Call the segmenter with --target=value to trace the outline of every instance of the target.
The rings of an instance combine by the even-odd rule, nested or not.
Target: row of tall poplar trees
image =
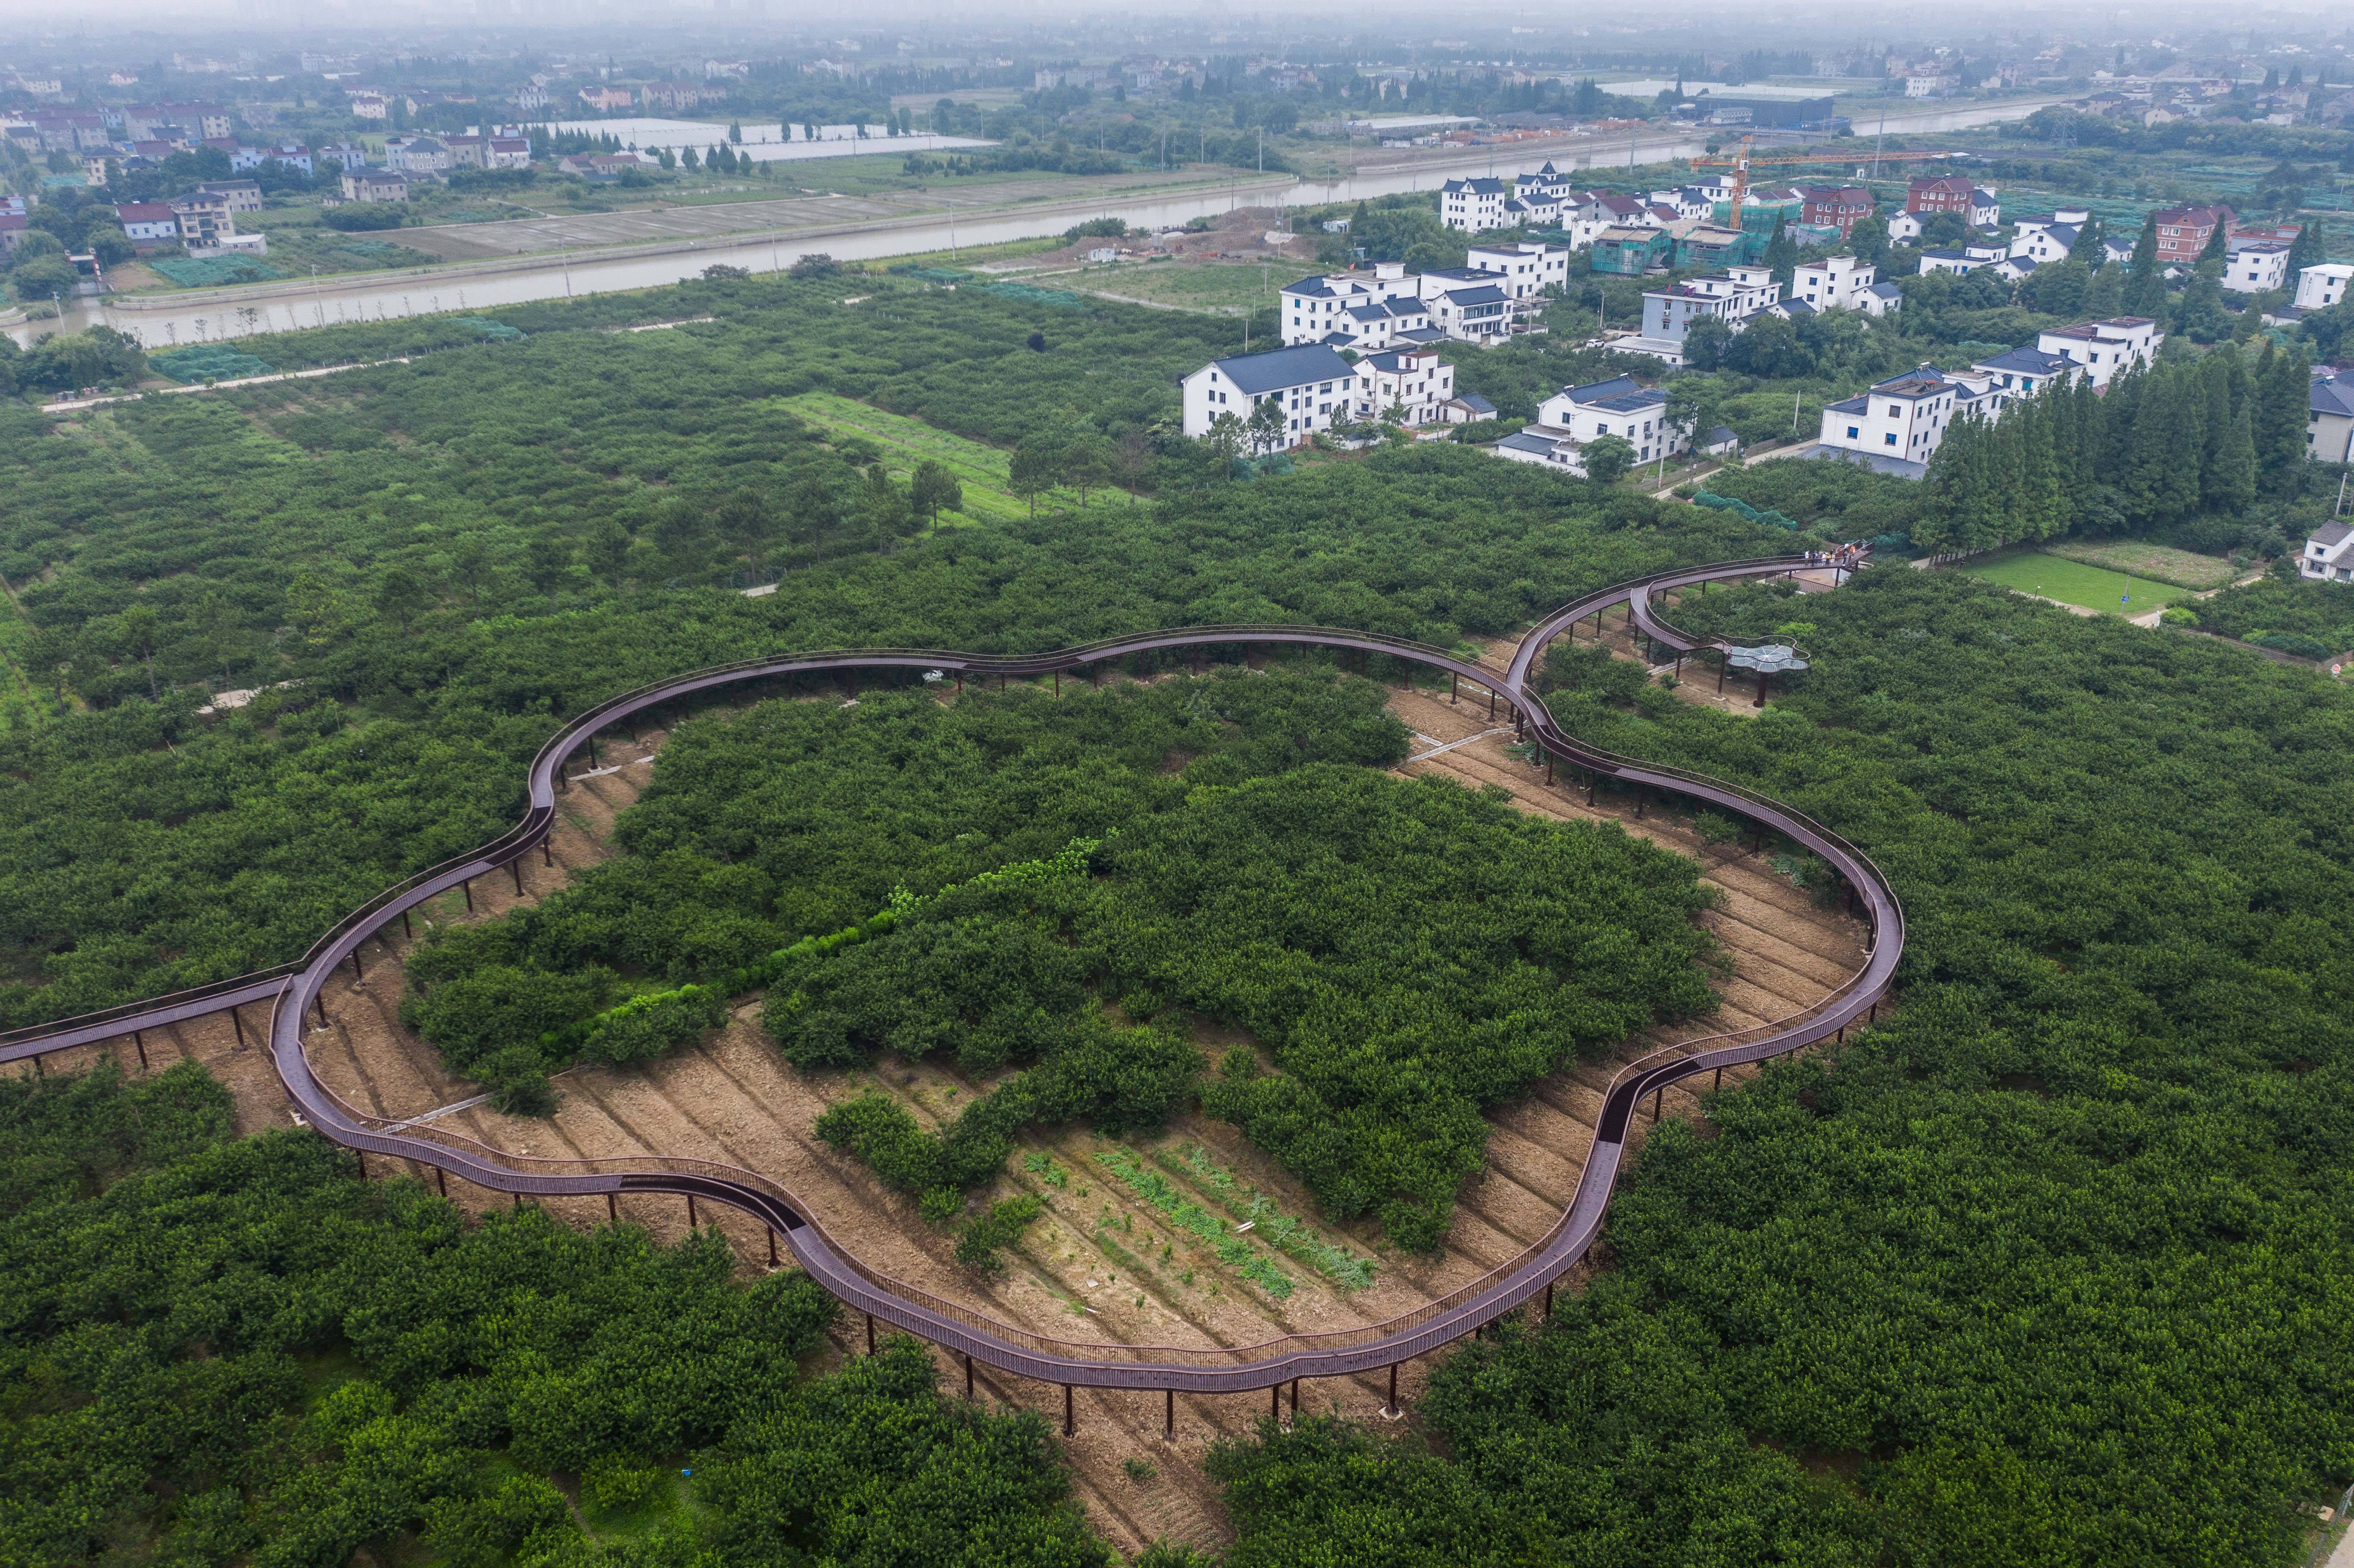
[[[2302,350],[2277,351],[2268,341],[2252,366],[2236,349],[2222,348],[2192,361],[2129,371],[2100,396],[2081,377],[2014,403],[1996,421],[1968,415],[1953,425],[1930,463],[1914,542],[1925,550],[1964,552],[2072,534],[2102,535],[2146,531],[2206,514],[2239,514],[2260,497],[2294,493],[2303,475],[2308,392],[2307,367]]]

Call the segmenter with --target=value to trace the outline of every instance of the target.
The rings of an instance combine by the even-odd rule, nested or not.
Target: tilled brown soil
[[[986,1088],[935,1064],[886,1061],[866,1073],[801,1075],[760,1037],[755,1001],[705,1044],[631,1069],[578,1068],[558,1077],[559,1110],[550,1120],[514,1119],[465,1101],[474,1092],[396,1021],[401,986],[397,925],[384,948],[369,946],[363,981],[345,972],[328,989],[329,1026],[309,1035],[313,1068],[339,1097],[378,1116],[414,1117],[445,1107],[436,1124],[514,1153],[567,1160],[663,1153],[745,1166],[784,1182],[827,1231],[871,1266],[1039,1334],[1077,1341],[1210,1348],[1357,1327],[1397,1316],[1510,1263],[1553,1225],[1575,1186],[1615,1061],[1574,1066],[1493,1114],[1486,1171],[1464,1187],[1445,1253],[1424,1257],[1387,1249],[1370,1225],[1313,1225],[1317,1234],[1377,1266],[1370,1286],[1344,1291],[1300,1259],[1258,1249],[1290,1285],[1279,1299],[1119,1179],[1099,1157],[1123,1150],[1168,1183],[1180,1201],[1232,1223],[1216,1189],[1189,1168],[1152,1160],[1202,1150],[1245,1196],[1254,1189],[1281,1213],[1314,1222],[1317,1211],[1298,1183],[1225,1126],[1188,1114],[1154,1139],[1119,1141],[1070,1127],[1025,1139],[996,1193],[1032,1192],[1046,1209],[1001,1273],[981,1276],[953,1262],[950,1237],[923,1223],[912,1203],[815,1139],[811,1126],[828,1106],[879,1087],[935,1126]],[[1470,744],[1398,768],[1507,788],[1522,809],[1559,820],[1606,818],[1702,862],[1726,905],[1702,916],[1732,960],[1718,1016],[1648,1032],[1618,1054],[1623,1061],[1662,1044],[1762,1022],[1814,1003],[1861,963],[1861,925],[1817,906],[1764,861],[1701,843],[1685,821],[1651,808],[1639,821],[1504,754],[1510,733],[1489,734],[1484,696],[1394,693],[1391,706],[1416,735],[1416,758],[1458,739]],[[1129,1552],[1160,1537],[1216,1546],[1232,1533],[1199,1461],[1214,1438],[1246,1433],[1269,1409],[1267,1394],[1177,1399],[1174,1442],[1163,1441],[1164,1405],[1159,1393],[1078,1390],[1073,1398],[1077,1434],[1066,1445],[1076,1493],[1108,1539]],[[638,795],[660,736],[607,747],[605,774],[573,785],[550,855],[525,865],[526,900],[604,854],[613,815]],[[175,1032],[170,1046],[205,1058],[237,1088],[242,1126],[285,1125],[289,1109],[259,1047],[234,1052],[225,1019]],[[1386,1389],[1380,1375],[1301,1384],[1299,1406],[1376,1423]],[[1063,1392],[981,1370],[977,1396],[1031,1408],[1059,1428]],[[766,1267],[771,1239],[743,1214],[704,1207],[694,1218],[724,1230],[747,1271]],[[615,1212],[668,1241],[686,1234],[690,1214],[683,1199],[621,1198]],[[506,873],[476,879],[473,918],[491,918],[517,901]],[[847,1316],[833,1334],[834,1354],[863,1351],[868,1325]],[[607,1205],[591,1198],[550,1205],[583,1225],[604,1221]],[[1196,1037],[1214,1054],[1243,1038],[1202,1020]],[[1427,1363],[1400,1370],[1401,1399],[1412,1411]],[[478,1206],[513,1201],[451,1182],[450,1196]],[[1666,1114],[1697,1115],[1696,1094],[1670,1091]],[[439,921],[469,917],[454,893],[429,913]],[[965,1369],[940,1352],[945,1386],[960,1391]],[[1154,1467],[1140,1483],[1123,1466],[1140,1457]]]

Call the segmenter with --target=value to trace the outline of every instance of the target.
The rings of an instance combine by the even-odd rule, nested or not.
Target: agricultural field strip
[[[979,521],[1008,520],[1024,514],[1026,508],[1010,491],[1009,457],[996,449],[945,432],[919,419],[896,415],[832,393],[811,392],[780,400],[779,406],[828,429],[843,431],[884,445],[897,467],[908,471],[927,458],[945,464],[966,490],[964,514]],[[981,507],[973,504],[977,496],[985,502]]]

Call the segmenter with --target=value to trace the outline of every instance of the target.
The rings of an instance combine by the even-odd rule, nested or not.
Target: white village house
[[[1902,291],[1895,284],[1877,281],[1877,267],[1851,256],[1834,256],[1797,267],[1794,274],[1790,298],[1819,310],[1853,309],[1877,317],[1902,306]]]
[[[2301,309],[2309,310],[2327,308],[2346,298],[2349,280],[2354,280],[2354,265],[2340,263],[2326,263],[2306,268],[2300,271],[2295,304]]]
[[[1876,383],[1862,394],[1825,407],[1817,447],[1828,457],[1851,453],[1879,471],[1918,480],[1953,421],[1967,413],[1992,414],[2000,405],[1990,393],[1926,366]]]
[[[2036,346],[2047,354],[2058,355],[2083,366],[2096,388],[2105,388],[2112,378],[2136,364],[2151,364],[2165,338],[2155,321],[2148,318],[2121,317],[2043,331],[2039,335]]]
[[[2300,576],[2307,580],[2343,582],[2354,581],[2354,524],[2343,520],[2334,520],[2325,524],[2309,536],[2298,563]]]
[[[1510,182],[1497,178],[1466,178],[1447,180],[1440,189],[1440,219],[1446,227],[1472,234],[1506,226],[1505,207],[1511,195]]]
[[[1284,416],[1285,445],[1293,445],[1330,429],[1336,412],[1344,418],[1353,416],[1357,389],[1358,371],[1333,348],[1319,344],[1215,360],[1182,379],[1183,433],[1191,439],[1204,436],[1219,415],[1230,413],[1247,423],[1262,402],[1272,400]]]
[[[1183,432],[1192,439],[1204,436],[1223,413],[1247,423],[1262,402],[1272,402],[1284,417],[1283,445],[1297,446],[1344,421],[1362,422],[1384,419],[1394,412],[1405,426],[1420,427],[1479,418],[1482,409],[1455,397],[1453,370],[1431,347],[1416,346],[1363,355],[1352,365],[1330,345],[1316,344],[1213,361],[1182,381]]]

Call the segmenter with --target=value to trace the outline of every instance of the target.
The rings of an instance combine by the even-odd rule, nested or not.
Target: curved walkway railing
[[[1640,1100],[1694,1075],[1762,1061],[1831,1037],[1874,1014],[1903,954],[1903,916],[1893,887],[1865,854],[1826,826],[1754,789],[1676,768],[1617,757],[1563,732],[1529,689],[1529,671],[1546,642],[1577,620],[1623,602],[1644,630],[1672,646],[1698,646],[1652,617],[1648,596],[1670,588],[1800,569],[1804,557],[1775,557],[1662,573],[1597,591],[1555,611],[1526,635],[1503,674],[1435,647],[1376,633],[1280,624],[1172,628],[1044,653],[993,655],[914,649],[827,650],[712,667],[615,696],[572,718],[529,765],[524,820],[480,849],[403,880],[345,916],[295,964],[0,1037],[0,1062],[16,1061],[273,997],[269,1040],[276,1070],[312,1127],[353,1150],[417,1161],[497,1192],[547,1196],[660,1191],[726,1203],[785,1235],[798,1263],[846,1305],[1005,1372],[1063,1384],[1222,1393],[1391,1367],[1458,1339],[1542,1294],[1582,1258],[1598,1234]],[[716,1162],[660,1156],[568,1160],[514,1155],[438,1127],[381,1118],[349,1106],[313,1074],[303,1046],[303,1025],[331,975],[381,927],[428,900],[517,861],[551,832],[566,761],[601,731],[649,709],[716,688],[784,675],[892,670],[1008,677],[1056,674],[1130,655],[1238,646],[1303,647],[1391,655],[1474,683],[1505,705],[1544,755],[1620,782],[1718,807],[1793,840],[1833,865],[1871,922],[1866,961],[1839,989],[1801,1012],[1753,1028],[1666,1046],[1619,1070],[1608,1088],[1579,1182],[1564,1213],[1543,1239],[1499,1268],[1402,1316],[1355,1329],[1214,1348],[1069,1341],[1028,1332],[873,1268],[830,1235],[794,1193],[765,1174]]]

